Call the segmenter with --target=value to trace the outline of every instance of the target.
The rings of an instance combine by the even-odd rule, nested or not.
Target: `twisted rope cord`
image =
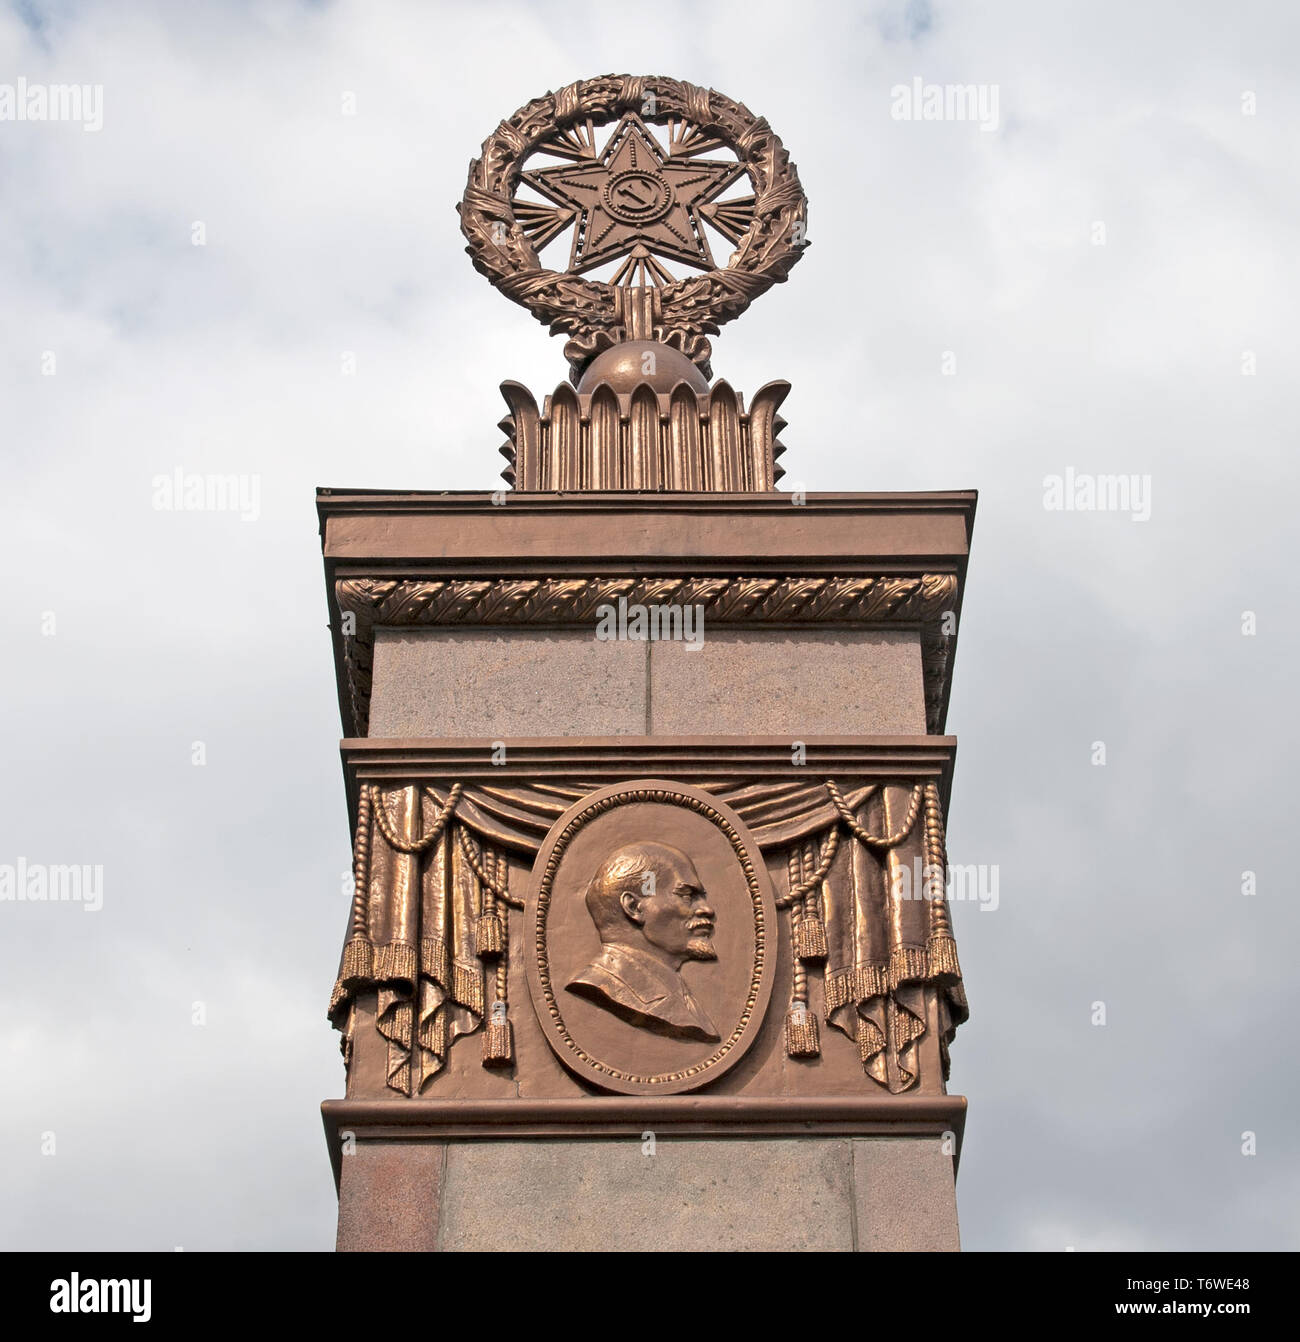
[[[799,931],[802,920],[802,900],[790,898],[791,941],[793,958],[792,1004],[806,1005],[808,1001],[807,969],[798,953]],[[804,845],[789,850],[788,863],[792,891],[802,881],[804,866],[807,856]]]
[[[816,868],[810,875],[803,876],[797,884],[793,884],[785,896],[776,898],[777,908],[785,908],[798,901],[802,900],[806,894],[823,880],[830,868],[838,848],[839,840],[838,826],[834,826],[827,832],[822,844],[820,859]],[[790,871],[793,876],[794,868],[792,861]]]
[[[802,902],[802,912],[805,917],[821,920],[823,914],[821,897],[822,887],[822,881],[816,881],[808,890]]]
[[[354,852],[353,876],[354,882],[350,937],[365,937],[367,931],[368,881],[372,807],[369,787],[363,787],[360,792]]]
[[[496,1000],[508,1005],[509,920],[507,911],[503,909],[500,915],[500,920],[502,931],[502,947],[496,968]],[[491,857],[493,876],[500,878],[500,882],[503,886],[508,878],[508,863],[503,854],[497,853]]]
[[[497,902],[493,890],[488,886],[480,882],[481,905],[480,916],[492,917],[497,915]]]
[[[480,854],[475,852],[465,827],[461,825],[456,831],[458,843],[467,862],[480,884],[499,900],[511,908],[522,909],[524,904],[511,896],[505,883],[497,880],[485,870]]]
[[[374,814],[385,839],[392,848],[404,854],[413,855],[423,853],[437,841],[454,813],[464,785],[457,781],[451,788],[445,806],[435,820],[432,829],[418,840],[409,842],[398,837],[377,786],[372,785]],[[432,797],[432,789],[425,788],[421,795],[427,794]],[[421,820],[423,810],[421,804]]]
[[[834,781],[828,779],[825,783],[827,791],[843,822],[860,841],[869,846],[886,848],[895,846],[910,834],[919,812],[924,792],[924,785],[918,784],[913,787],[906,816],[900,829],[896,834],[886,837],[869,835],[857,820]]]
[[[925,784],[925,844],[927,865],[931,868],[927,884],[932,887],[926,891],[930,898],[930,923],[932,935],[952,935],[945,893],[947,866],[946,846],[942,811],[937,787],[933,782]]]

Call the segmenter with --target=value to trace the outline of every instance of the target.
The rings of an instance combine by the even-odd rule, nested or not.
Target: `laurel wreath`
[[[754,184],[755,216],[727,265],[661,288],[655,336],[705,365],[710,352],[707,338],[773,285],[784,281],[806,247],[807,202],[790,156],[765,119],[715,91],[665,77],[610,75],[576,82],[525,105],[483,142],[480,157],[471,162],[466,190],[458,209],[473,265],[505,295],[528,309],[555,334],[567,334],[566,356],[578,367],[618,339],[623,320],[619,287],[544,268],[510,208],[526,160],[550,137],[588,119],[603,125],[635,110],[653,125],[679,119],[720,140],[734,153]],[[652,96],[653,111],[643,111]]]

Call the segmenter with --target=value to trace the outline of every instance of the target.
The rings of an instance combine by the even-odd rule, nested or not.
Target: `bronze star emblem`
[[[702,159],[694,156],[722,143],[691,126],[669,122],[668,148],[664,148],[637,114],[623,115],[603,149],[596,152],[593,124],[572,128],[544,143],[539,151],[575,161],[560,166],[523,171],[519,179],[552,204],[516,199],[512,203],[515,216],[534,247],[540,250],[571,225],[574,229],[568,270],[579,274],[626,256],[612,283],[669,285],[674,278],[656,258],[660,257],[707,270],[716,268],[704,226],[705,221],[734,244],[743,236],[754,216],[754,196],[724,201],[717,200],[746,170],[740,163]]]

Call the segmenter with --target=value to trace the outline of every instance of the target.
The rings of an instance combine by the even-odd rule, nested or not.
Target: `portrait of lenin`
[[[630,1023],[674,1038],[719,1041],[717,1028],[684,981],[680,970],[689,961],[711,961],[717,958],[713,943],[715,919],[700,877],[690,857],[675,847],[658,842],[640,842],[621,847],[604,859],[587,888],[585,903],[602,943],[598,956],[568,983],[566,990],[593,1002]]]

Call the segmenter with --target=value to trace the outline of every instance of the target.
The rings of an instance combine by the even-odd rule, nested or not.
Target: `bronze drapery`
[[[823,965],[826,1022],[856,1041],[865,1072],[893,1093],[916,1084],[915,1050],[926,1029],[925,989],[937,988],[940,1048],[946,1077],[949,1042],[968,1011],[943,891],[946,862],[940,804],[935,784],[893,783],[840,789],[830,780],[750,784],[703,782],[698,785],[736,811],[786,882],[776,877],[780,905],[790,907],[796,957],[795,992],[786,1045],[796,1057],[818,1052],[815,1022],[806,1028],[808,967]],[[349,1043],[355,997],[364,990],[378,991],[378,1027],[388,1042],[388,1087],[404,1095],[419,1095],[442,1068],[454,1039],[479,1029],[496,1000],[499,1018],[485,1049],[485,1065],[508,1061],[509,1043],[504,1044],[507,985],[499,933],[483,936],[498,903],[518,904],[508,893],[508,857],[529,865],[554,821],[599,785],[572,784],[364,787],[358,816],[356,890],[348,935],[328,1014]]]

